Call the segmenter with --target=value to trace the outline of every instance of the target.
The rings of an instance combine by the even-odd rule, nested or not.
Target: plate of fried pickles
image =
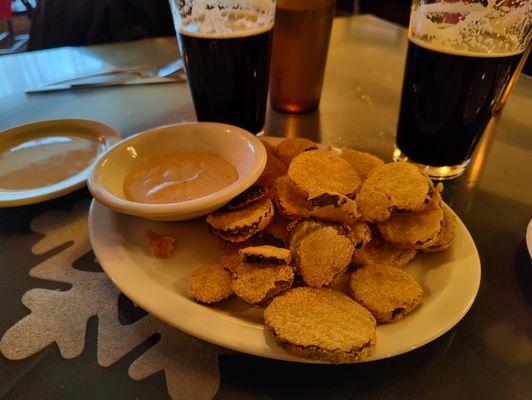
[[[337,149],[304,139],[262,138],[268,154],[266,169],[256,183],[222,208],[202,219],[173,223],[155,222],[117,213],[94,201],[89,215],[89,231],[94,251],[103,268],[118,288],[139,306],[167,323],[196,337],[230,349],[268,358],[291,361],[340,364],[378,360],[411,351],[443,335],[462,319],[474,302],[480,283],[480,262],[473,239],[460,219],[442,200],[443,185],[434,183],[416,167],[406,162],[387,163],[371,154],[349,148]]]

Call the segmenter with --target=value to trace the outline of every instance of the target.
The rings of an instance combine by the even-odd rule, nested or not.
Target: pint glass
[[[278,111],[290,113],[303,113],[313,111],[319,107],[324,73],[326,62],[331,28],[335,10],[336,0],[277,0],[273,48],[270,81],[270,99],[272,107]]]
[[[526,0],[495,1],[491,0],[413,0],[409,30],[409,40],[397,134],[397,144],[393,159],[411,161],[422,167],[433,179],[449,179],[460,175],[468,165],[471,154],[485,129],[505,89],[516,77],[514,73],[522,55],[530,42],[532,1]]]
[[[239,126],[253,133],[259,133],[264,125],[268,88],[270,56],[275,10],[275,0],[170,0],[170,2],[181,53],[185,61],[187,75],[198,120],[222,122]]]

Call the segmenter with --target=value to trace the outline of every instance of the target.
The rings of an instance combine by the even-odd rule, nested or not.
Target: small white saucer
[[[112,128],[100,122],[81,119],[63,119],[32,123],[11,128],[0,132],[0,207],[11,207],[37,203],[59,197],[83,187],[91,167],[97,157],[109,147],[120,140],[120,135]]]

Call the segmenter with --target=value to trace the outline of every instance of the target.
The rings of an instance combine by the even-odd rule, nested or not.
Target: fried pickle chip
[[[337,222],[346,224],[350,224],[355,222],[358,216],[356,204],[353,200],[346,196],[336,193],[317,191],[310,194],[307,203],[307,209],[309,210],[310,216],[316,219],[332,222]]]
[[[355,270],[351,275],[348,288],[351,297],[365,307],[371,312],[378,322],[384,323],[389,322],[395,322],[407,315],[422,303],[423,292],[421,286],[417,283],[413,277],[403,270],[389,266],[381,265],[370,265]]]
[[[307,209],[307,200],[301,193],[297,191],[286,175],[276,180],[274,186],[276,193],[276,203],[280,211],[285,215],[294,218],[309,218],[309,213]]]
[[[357,205],[360,213],[363,220],[371,222],[380,222],[389,218],[393,210],[406,211],[420,211],[426,208],[434,191],[431,181],[415,166],[406,162],[395,162],[382,165],[375,168],[371,171],[367,179],[364,181],[356,198]]]
[[[149,243],[152,256],[155,258],[165,259],[170,257],[174,250],[176,240],[173,234],[169,233],[158,234],[150,230],[145,231],[145,236]]]
[[[238,275],[244,271],[248,270],[249,266],[242,261],[242,258],[237,250],[235,253],[231,252],[223,253],[220,257],[219,263],[226,269],[234,276]]]
[[[384,161],[377,157],[371,154],[364,152],[359,151],[344,147],[341,152],[340,157],[347,161],[356,172],[362,181],[366,180],[369,174],[374,168],[384,165]]]
[[[269,223],[273,217],[274,213],[274,208],[272,203],[269,199],[263,198],[244,207],[234,210],[226,210],[218,211],[207,216],[206,220],[215,234],[226,240],[234,242],[239,242],[244,241],[265,228]]]
[[[281,212],[276,212],[272,220],[265,230],[270,234],[277,239],[282,241],[286,245],[288,242],[288,229],[289,225],[292,221],[284,217]]]
[[[274,183],[277,178],[281,176],[286,175],[287,171],[287,167],[285,163],[277,156],[272,146],[263,141],[265,145],[267,153],[267,160],[265,168],[258,180],[257,183],[266,188],[270,188]]]
[[[401,268],[414,258],[417,252],[415,249],[402,248],[396,244],[391,243],[381,239],[382,238],[376,238],[372,240],[365,246],[358,250],[355,250],[353,254],[352,263],[359,266],[376,265],[387,265],[392,267]]]
[[[266,189],[262,185],[258,184],[254,184],[231,200],[227,205],[227,209],[236,209],[241,208],[247,205],[264,197],[266,193]]]
[[[365,188],[363,184],[355,200],[359,214],[361,219],[368,222],[376,222],[383,221],[389,218],[393,209],[390,199],[384,192],[374,190],[371,188]]]
[[[249,267],[239,273],[233,281],[232,288],[235,294],[247,303],[256,306],[264,306],[274,297],[291,287],[294,279],[294,274],[292,268],[286,265],[271,267]]]
[[[332,192],[347,195],[353,195],[359,187],[361,182],[360,178],[347,161],[338,156],[335,152],[329,151],[311,150],[300,154],[292,160],[288,169],[288,178],[301,192],[308,194],[317,191]]]
[[[344,294],[335,290],[323,288],[299,287],[290,290],[284,294],[275,298],[264,311],[265,324],[271,330],[276,341],[288,352],[297,356],[339,364],[356,362],[365,359],[373,353],[376,342],[376,322],[370,312]]]
[[[372,239],[372,235],[370,227],[367,223],[359,221],[348,225],[348,229],[346,235],[346,236],[353,244],[355,248],[355,252],[360,249],[366,246]]]
[[[312,219],[308,219],[295,222],[289,227],[288,242],[288,246],[291,252],[292,258],[292,265],[298,268],[299,262],[298,258],[297,253],[302,240],[307,236],[312,233],[322,228],[327,227],[333,227],[336,231],[340,233],[344,233],[343,229],[340,225],[329,223],[324,222]]]
[[[454,239],[456,233],[456,229],[457,225],[456,218],[447,206],[442,207],[443,212],[443,216],[442,227],[440,231],[436,237],[431,241],[424,246],[421,250],[424,252],[438,252],[447,250],[451,245]]]
[[[339,234],[337,230],[332,227],[324,227],[304,237],[297,250],[298,268],[301,276],[303,280],[307,285],[317,287],[328,285],[338,276],[346,270],[351,261],[354,247],[350,240]]]
[[[410,246],[414,246],[417,248],[422,248],[430,245],[428,242],[435,237],[440,232],[443,218],[443,214],[439,192],[435,191],[432,199],[428,207],[421,211],[415,212],[394,213],[390,218],[376,225],[382,237],[387,241],[401,245]]]
[[[232,278],[230,273],[222,265],[214,264],[202,267],[194,271],[188,282],[188,292],[197,301],[208,304],[218,302],[227,298],[233,294],[232,285]]]
[[[247,247],[239,250],[239,254],[241,255],[243,262],[247,263],[256,264],[285,265],[290,264],[291,258],[290,250],[269,245],[259,246]]]
[[[289,138],[284,140],[276,146],[276,152],[279,158],[288,166],[294,157],[306,151],[319,149],[316,143],[308,139],[304,138]]]
[[[249,247],[262,245],[264,240],[257,234],[246,240],[241,242],[230,242],[225,240],[219,239],[218,244],[221,253],[219,261],[221,265],[235,276],[245,270],[249,269],[249,265],[244,263],[239,251],[244,248]]]

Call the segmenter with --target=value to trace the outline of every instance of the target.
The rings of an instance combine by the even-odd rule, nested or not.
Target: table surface
[[[513,90],[503,111],[490,125],[466,175],[446,185],[444,197],[468,227],[477,245],[482,263],[482,281],[477,299],[469,313],[454,329],[430,344],[402,356],[368,364],[335,367],[292,364],[237,354],[219,356],[221,383],[215,398],[280,398],[309,397],[332,398],[442,398],[532,399],[532,267],[524,240],[527,223],[532,216],[532,79],[522,75]],[[23,123],[55,118],[89,118],[103,121],[114,127],[124,136],[163,124],[194,120],[194,113],[187,84],[175,84],[89,90],[28,96],[23,93],[26,87],[110,67],[148,64],[161,66],[173,60],[178,52],[174,37],[90,47],[64,48],[0,57],[0,130]],[[293,137],[302,136],[337,146],[353,146],[391,160],[407,43],[406,30],[371,16],[339,17],[334,22],[321,106],[317,112],[300,116],[279,114],[269,109],[265,130],[268,135]],[[96,328],[89,322],[86,348],[78,358],[65,361],[54,346],[26,360],[14,362],[0,356],[0,397],[10,398],[125,398],[167,398],[162,372],[140,382],[128,379],[126,363],[118,363],[111,368],[99,368],[95,355]],[[38,205],[0,210],[0,336],[28,312],[19,299],[30,288],[60,288],[56,284],[28,277],[28,271],[45,257],[31,254],[31,248],[42,236],[30,230],[30,221],[46,210],[71,208],[76,200],[90,196],[85,189],[62,198]]]

